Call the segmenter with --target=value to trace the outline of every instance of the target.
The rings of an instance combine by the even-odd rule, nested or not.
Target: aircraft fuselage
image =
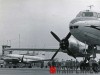
[[[94,12],[92,12],[88,10],[89,11],[84,11],[79,13],[76,18],[71,21],[70,24],[70,31],[73,36],[80,41],[89,45],[100,45],[100,21],[98,15],[99,17],[98,13]]]

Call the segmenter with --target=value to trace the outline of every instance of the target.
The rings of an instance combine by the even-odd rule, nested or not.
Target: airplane
[[[83,43],[89,47],[85,48],[84,49],[84,54],[86,55],[82,56],[85,58],[83,63],[80,64],[80,69],[84,69],[84,70],[89,67],[90,67],[90,63],[89,62],[91,58],[91,55],[93,55],[92,59],[93,58],[96,58],[96,53],[100,53],[100,50],[97,49],[97,46],[100,46],[100,13],[95,12],[90,10],[86,10],[84,11],[80,11],[76,17],[76,18],[71,21],[69,25],[70,32],[68,34],[65,38],[61,40],[54,32],[51,32],[51,33],[56,40],[60,43],[60,48],[57,52],[56,50],[55,56],[59,51],[60,49],[63,50],[67,51],[66,50],[68,51],[66,52],[75,58],[78,56],[76,56],[74,51],[77,51],[75,50],[70,49],[70,41],[69,39],[72,34],[78,41],[79,41]],[[99,70],[99,68],[98,64],[94,63],[92,63],[92,68],[95,72]]]
[[[7,50],[22,50],[37,51],[48,51],[55,52],[51,59],[52,61],[60,50],[60,52],[62,52],[66,53],[71,56],[75,58],[76,59],[78,57],[83,57],[84,59],[84,60],[80,65],[80,69],[84,69],[84,70],[88,67],[90,67],[90,63],[89,62],[91,58],[95,59],[96,57],[96,53],[100,53],[100,50],[97,49],[97,46],[100,46],[100,13],[89,10],[84,10],[86,11],[80,11],[74,19],[70,22],[69,27],[70,32],[68,34],[65,38],[61,39],[52,31],[51,32],[52,36],[59,42],[59,49],[35,49],[29,48],[31,49],[27,48],[29,49],[25,48],[27,49],[23,48],[7,48],[3,49],[6,51]],[[98,70],[98,64],[96,63],[92,63],[92,68],[96,73]],[[74,40],[69,37],[73,36],[75,39],[74,41],[72,41]]]
[[[86,66],[86,61],[89,61],[90,60],[90,56],[93,55],[93,58],[96,58],[96,54],[97,52],[100,53],[99,49],[98,51],[97,48],[97,46],[100,46],[100,13],[95,12],[90,10],[86,10],[84,11],[78,12],[80,13],[76,16],[77,17],[70,22],[70,27],[69,27],[71,35],[72,35],[78,40],[88,45],[88,49],[86,51],[86,55],[89,54],[88,56],[85,56],[85,57],[84,63],[80,64],[82,65],[80,66],[85,68],[86,67],[85,64]],[[94,67],[98,67],[95,63],[95,66]],[[96,70],[94,68],[92,69]],[[88,66],[90,66],[89,64]]]
[[[48,60],[46,59],[45,58],[45,54],[36,55],[32,56],[34,55],[28,55],[24,54],[26,55],[22,54],[7,54],[3,56],[2,59],[7,63],[12,63],[15,67],[16,64],[17,67],[20,63],[21,65],[25,64],[29,64],[29,67],[32,67],[31,64],[34,63],[40,62],[41,63],[41,67],[43,67],[42,63],[44,63],[42,62]],[[15,65],[14,65],[14,64],[15,64]]]

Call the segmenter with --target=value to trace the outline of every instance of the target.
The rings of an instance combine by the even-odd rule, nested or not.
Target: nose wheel
[[[100,70],[100,68],[98,64],[94,59],[96,58],[96,52],[97,48],[96,45],[92,45],[88,46],[88,48],[85,53],[86,53],[87,57],[86,55],[84,60],[80,65],[80,70],[83,70],[88,71],[93,70],[95,72],[99,72]],[[93,57],[90,57],[90,55],[93,55]],[[88,56],[88,54],[89,54],[89,55]]]
[[[90,70],[90,66],[89,62],[86,62],[90,60],[90,58],[85,58],[84,60],[80,65],[80,70],[85,71],[89,71]]]

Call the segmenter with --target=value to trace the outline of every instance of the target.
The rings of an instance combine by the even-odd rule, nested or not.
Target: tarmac
[[[95,75],[100,75],[100,73],[88,72],[80,72],[79,69],[76,73],[76,71],[72,71],[66,72],[68,71],[65,72],[61,70],[61,71],[54,73],[56,74],[52,74],[49,72],[49,68],[43,68],[45,69],[37,68],[0,68],[0,75],[92,75],[90,74]]]

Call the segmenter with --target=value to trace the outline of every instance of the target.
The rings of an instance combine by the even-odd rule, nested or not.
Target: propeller
[[[20,61],[23,63],[24,61],[23,62],[24,56],[25,55],[23,55]]]
[[[69,39],[71,35],[70,31],[68,34],[65,38],[61,40],[55,33],[51,31],[52,36],[59,42],[60,47],[55,53],[52,57],[51,60],[55,59],[54,58],[60,50],[66,50],[67,48],[68,53],[67,51],[68,55],[74,56],[72,57],[76,58],[73,53],[69,50],[68,45],[69,47],[69,43],[68,39]]]

